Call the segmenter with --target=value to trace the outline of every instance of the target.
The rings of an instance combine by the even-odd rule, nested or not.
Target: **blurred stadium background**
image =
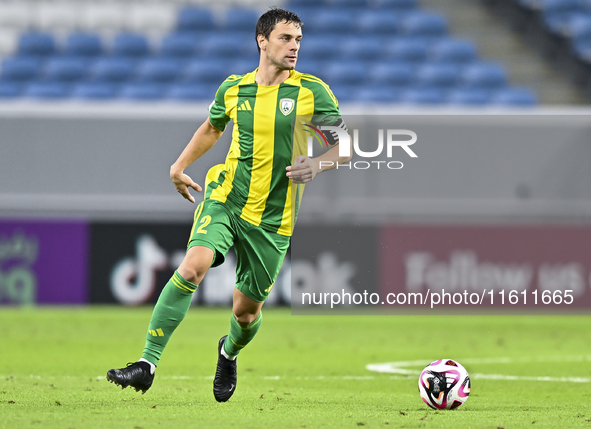
[[[408,115],[404,126],[422,130],[425,142],[441,137],[440,146],[417,143],[421,163],[395,176],[384,174],[349,175],[346,190],[336,192],[339,175],[326,175],[310,185],[300,223],[302,238],[314,233],[314,225],[330,221],[337,238],[344,224],[348,235],[375,236],[364,245],[374,248],[354,265],[374,272],[373,285],[362,279],[346,280],[353,287],[377,288],[390,281],[383,253],[397,259],[402,271],[410,269],[404,258],[414,251],[431,251],[434,259],[452,262],[456,251],[470,251],[469,257],[505,266],[530,264],[531,288],[578,289],[581,305],[587,305],[591,264],[585,253],[591,209],[589,125],[587,105],[591,96],[591,2],[583,0],[291,0],[282,4],[300,14],[306,25],[298,69],[319,76],[332,87],[346,115]],[[260,1],[188,2],[184,1],[112,2],[26,0],[0,2],[0,305],[112,303],[135,305],[152,302],[182,257],[194,207],[178,197],[168,180],[168,169],[205,116],[218,84],[229,74],[246,72],[258,66],[253,29],[258,17],[269,5]],[[440,229],[431,242],[413,242],[415,247],[391,255],[378,250],[391,230],[408,224]],[[232,262],[210,273],[195,299],[199,304],[229,304],[233,282]],[[536,242],[507,257],[506,250],[520,244],[534,225],[545,241],[561,235],[561,249],[576,249],[568,257],[556,250],[547,255],[536,253],[553,241]],[[223,161],[230,137],[228,132],[210,153],[187,171],[201,184],[209,166]],[[285,272],[269,305],[290,303],[289,270]],[[454,243],[445,233],[466,234],[476,228],[475,240]],[[507,239],[492,247],[484,243],[490,235]],[[338,248],[326,248],[342,260],[356,255],[338,254]],[[369,200],[380,209],[365,217]],[[334,199],[329,206],[319,203],[327,194]],[[459,135],[467,146],[453,146]],[[450,223],[461,230],[445,230]]]

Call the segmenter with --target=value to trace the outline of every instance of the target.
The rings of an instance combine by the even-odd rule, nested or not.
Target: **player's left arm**
[[[287,167],[287,176],[291,179],[293,183],[306,183],[311,181],[319,172],[336,168],[337,165],[346,163],[351,160],[352,155],[346,156],[341,156],[340,151],[338,137],[336,133],[330,132],[325,134],[327,141],[331,147],[328,151],[318,157],[312,158],[302,155],[295,158],[293,165]],[[341,118],[334,126],[339,126],[346,130],[346,126]],[[350,147],[348,153],[352,154],[352,148]],[[349,143],[351,146],[351,138]]]

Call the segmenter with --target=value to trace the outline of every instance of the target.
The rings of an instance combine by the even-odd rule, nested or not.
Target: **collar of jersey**
[[[249,73],[244,77],[240,83],[241,84],[256,84],[255,80],[256,74],[259,68],[257,67],[253,72]],[[294,70],[290,70],[290,74],[288,78],[284,81],[282,83],[290,84],[294,85],[294,78],[297,72]],[[258,85],[262,87],[266,87],[270,88],[279,86],[281,83],[280,84],[268,86],[260,85]]]

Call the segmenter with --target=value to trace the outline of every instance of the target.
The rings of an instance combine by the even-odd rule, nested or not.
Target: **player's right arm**
[[[226,90],[233,85],[233,82],[237,82],[236,76],[231,76],[222,83],[218,89],[214,100],[209,107],[209,116],[196,132],[177,160],[171,167],[170,172],[170,176],[178,192],[186,199],[194,203],[195,201],[189,191],[190,187],[198,192],[202,191],[202,187],[195,182],[183,171],[190,165],[203,155],[218,141],[230,119],[226,110]]]
[[[193,203],[196,201],[189,191],[190,187],[198,192],[202,191],[202,187],[195,182],[183,171],[215,145],[223,133],[211,124],[209,117],[198,129],[177,160],[170,168],[170,177],[178,192],[186,199]]]

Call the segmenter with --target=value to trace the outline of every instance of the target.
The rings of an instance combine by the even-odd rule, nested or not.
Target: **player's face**
[[[292,23],[281,22],[276,24],[268,39],[263,40],[264,45],[263,54],[266,55],[270,63],[282,70],[294,70],[296,63],[302,35],[301,29]]]

